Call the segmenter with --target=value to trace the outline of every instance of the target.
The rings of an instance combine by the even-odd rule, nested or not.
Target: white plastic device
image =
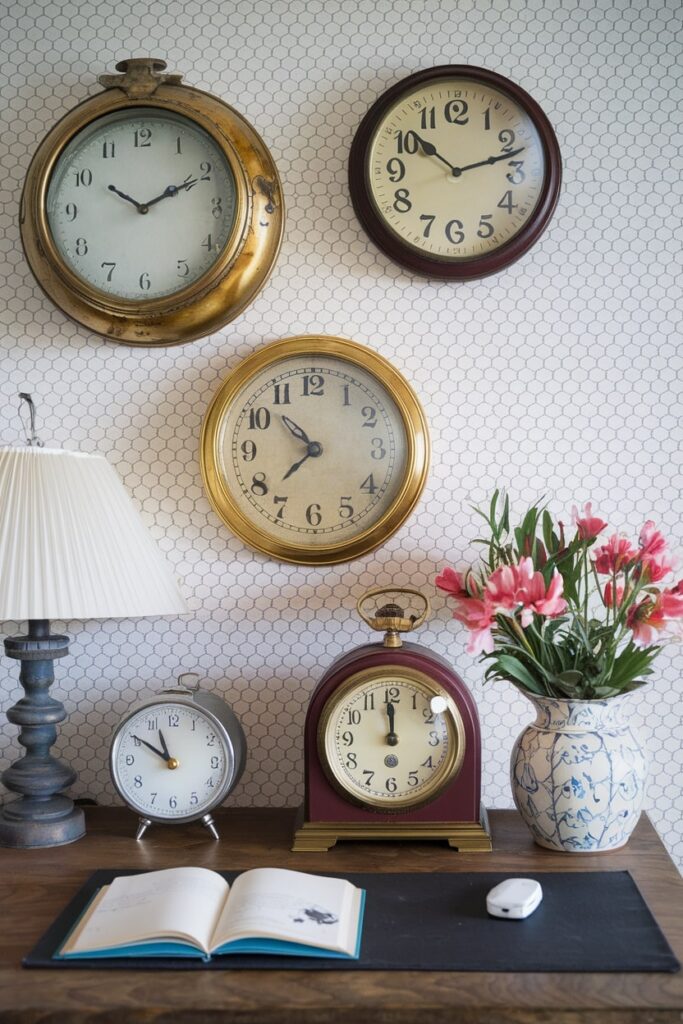
[[[510,878],[498,884],[487,895],[486,903],[488,913],[494,917],[514,919],[518,920],[526,918],[537,909],[543,897],[541,885],[537,881],[527,878]]]

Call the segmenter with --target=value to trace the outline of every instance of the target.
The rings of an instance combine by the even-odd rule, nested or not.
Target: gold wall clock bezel
[[[402,666],[392,670],[390,665],[385,664],[373,668],[362,670],[349,677],[329,698],[321,711],[317,736],[318,756],[325,775],[332,786],[342,797],[355,805],[389,814],[409,811],[430,803],[440,795],[459,773],[464,760],[466,743],[464,725],[458,708],[453,700],[440,685],[423,672]],[[418,684],[426,689],[434,696],[443,697],[446,701],[454,739],[443,767],[415,799],[409,794],[389,801],[370,796],[361,798],[346,782],[344,774],[339,768],[334,756],[335,752],[328,731],[328,727],[336,711],[352,692],[387,678]]]
[[[44,138],[35,153],[26,177],[20,205],[21,240],[27,260],[42,290],[68,316],[86,328],[115,341],[131,345],[162,346],[178,344],[206,336],[233,320],[256,296],[268,279],[280,248],[285,223],[281,184],[273,158],[260,136],[243,116],[215,96],[182,84],[180,75],[160,75],[166,65],[164,61],[141,58],[120,62],[116,68],[123,74],[99,77],[106,90],[80,103],[63,117]],[[235,181],[235,218],[228,239],[214,264],[192,284],[171,294],[148,300],[131,300],[115,297],[89,284],[72,271],[58,251],[49,228],[46,203],[51,176],[64,149],[77,134],[97,120],[114,112],[130,110],[132,115],[140,108],[154,108],[187,118],[210,136],[225,158]]]
[[[209,501],[223,522],[248,546],[278,561],[302,565],[330,565],[353,560],[380,546],[401,527],[416,505],[426,482],[430,458],[430,442],[426,417],[418,400],[408,383],[389,361],[364,345],[338,337],[309,335],[285,339],[268,345],[248,357],[233,370],[212,400],[203,423],[200,446],[200,465]],[[314,547],[304,541],[297,543],[286,539],[278,540],[261,528],[256,517],[248,518],[237,504],[221,469],[221,440],[223,423],[233,402],[252,378],[284,361],[301,356],[336,358],[364,370],[377,378],[379,384],[390,393],[400,415],[405,433],[407,449],[403,480],[389,508],[361,534],[334,544]]]

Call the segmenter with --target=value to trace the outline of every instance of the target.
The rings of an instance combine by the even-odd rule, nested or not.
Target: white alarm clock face
[[[154,819],[175,820],[196,818],[220,803],[230,783],[234,769],[233,757],[211,717],[190,703],[164,701],[148,705],[135,712],[123,722],[115,737],[112,748],[112,773],[118,790],[129,805],[140,814]]]
[[[435,798],[459,769],[464,751],[464,740],[459,715],[452,701],[436,682],[417,673],[375,672],[354,677],[331,698],[322,715],[319,742],[321,761],[336,787],[356,802],[391,809],[414,807]]]
[[[217,143],[192,120],[165,110],[150,107],[124,110],[104,115],[75,135],[60,154],[51,177],[47,195],[47,217],[52,238],[61,258],[80,279],[107,295],[138,302],[157,299],[183,290],[211,269],[227,243],[235,221],[236,184],[231,168]]]

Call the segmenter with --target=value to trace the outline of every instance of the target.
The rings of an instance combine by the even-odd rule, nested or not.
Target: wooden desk
[[[219,870],[275,866],[311,871],[508,871],[519,876],[547,871],[630,869],[678,957],[683,961],[683,883],[648,819],[643,818],[627,848],[608,854],[560,855],[536,848],[516,811],[495,811],[491,813],[494,853],[461,855],[439,844],[344,843],[325,854],[290,853],[294,812],[286,810],[228,810],[216,815],[222,841],[210,841],[201,827],[153,828],[140,843],[132,838],[136,820],[124,809],[92,808],[87,811],[88,834],[83,840],[65,847],[30,851],[0,850],[0,1023],[5,1024],[218,1024],[337,1024],[435,1024],[446,1021],[467,1024],[580,1024],[661,1024],[683,1020],[683,974],[545,974],[386,972],[206,972],[198,973],[23,970],[20,960],[95,868],[158,868],[183,865],[200,865]]]

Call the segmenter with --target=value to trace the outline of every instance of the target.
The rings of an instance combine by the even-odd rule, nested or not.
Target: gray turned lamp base
[[[26,693],[7,713],[8,721],[20,726],[19,742],[28,751],[1,775],[6,788],[22,796],[3,807],[0,816],[0,846],[19,848],[50,847],[74,842],[85,834],[84,812],[61,792],[76,780],[75,771],[48,753],[57,736],[56,725],[66,718],[65,706],[48,695],[49,688],[54,680],[53,660],[68,654],[68,637],[50,634],[48,620],[30,620],[28,636],[5,639],[5,651],[7,656],[21,661],[20,679]]]

